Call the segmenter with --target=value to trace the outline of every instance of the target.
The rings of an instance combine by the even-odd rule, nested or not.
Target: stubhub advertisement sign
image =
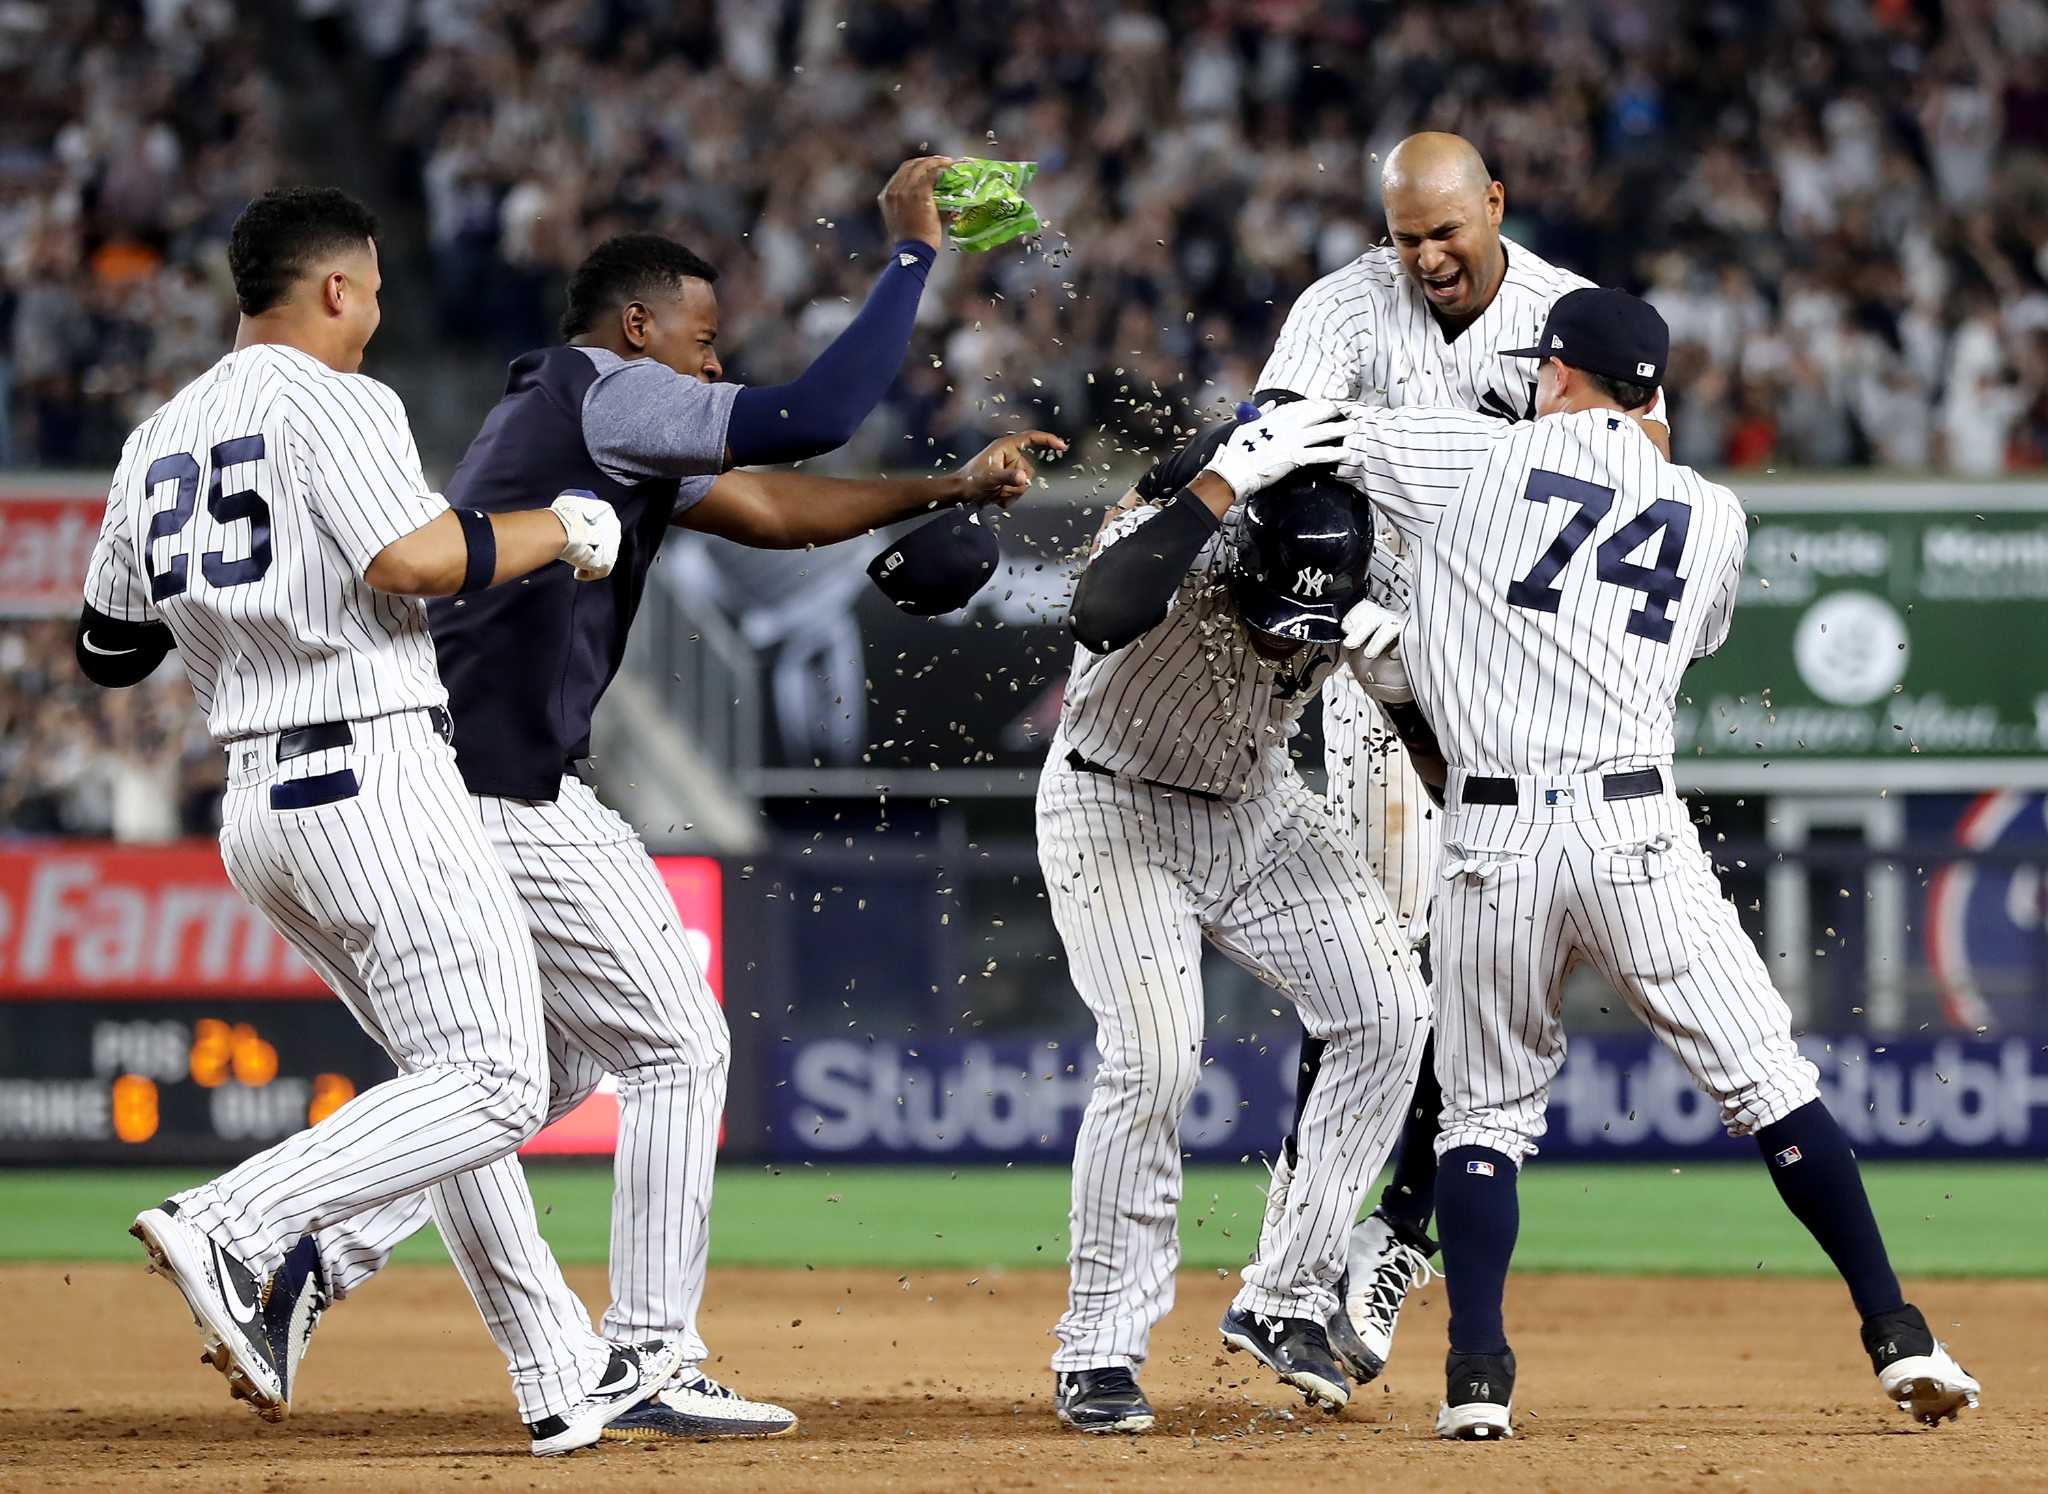
[[[782,1045],[772,1090],[770,1152],[785,1160],[959,1160],[1064,1162],[1070,1159],[1096,1061],[1090,1037],[1041,1035],[903,1042],[821,1039]],[[1879,1039],[1860,1035],[1842,1039],[1804,1038],[1801,1047],[1820,1069],[1822,1094],[1865,1157],[2019,1157],[2048,1155],[2048,1053],[2039,1037]],[[1716,1105],[1695,1091],[1681,1066],[1645,1035],[1575,1037],[1553,1095],[1541,1156],[1550,1159],[1672,1159],[1753,1155],[1753,1144],[1723,1135]],[[1296,1049],[1218,1044],[1209,1051],[1203,1078],[1182,1124],[1182,1150],[1196,1160],[1228,1161],[1271,1153],[1291,1119]]]

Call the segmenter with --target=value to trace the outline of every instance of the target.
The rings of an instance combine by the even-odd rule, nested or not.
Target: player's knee
[[[1758,1076],[1715,1095],[1720,1104],[1724,1126],[1731,1136],[1747,1136],[1777,1122],[1818,1098],[1818,1069],[1787,1041],[1784,1051],[1772,1051],[1744,1070]]]
[[[486,1122],[501,1129],[515,1146],[522,1144],[540,1131],[550,1118],[550,1092],[548,1082],[537,1076],[506,1070],[499,1070],[477,1076],[478,1101],[475,1112]]]
[[[1096,1084],[1114,1089],[1141,1113],[1158,1117],[1178,1117],[1189,1102],[1200,1080],[1200,1045],[1168,1049],[1146,1048],[1105,1058],[1097,1073]]]

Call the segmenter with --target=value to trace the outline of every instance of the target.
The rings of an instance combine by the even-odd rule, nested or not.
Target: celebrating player
[[[1666,460],[1628,413],[1648,408],[1666,372],[1669,332],[1653,307],[1618,291],[1579,289],[1559,300],[1533,344],[1507,355],[1538,360],[1536,421],[1510,427],[1461,411],[1376,412],[1357,405],[1346,473],[1405,535],[1414,561],[1413,608],[1405,629],[1371,606],[1347,618],[1347,637],[1377,698],[1417,703],[1447,764],[1444,883],[1430,916],[1438,1018],[1436,1064],[1445,1099],[1437,1198],[1450,1307],[1447,1389],[1436,1427],[1445,1438],[1509,1437],[1516,1368],[1503,1325],[1502,1296],[1518,1227],[1516,1172],[1544,1133],[1547,1090],[1566,1053],[1558,1006],[1567,966],[1588,959],[1720,1107],[1730,1133],[1753,1135],[1783,1200],[1845,1277],[1883,1394],[1927,1423],[1975,1405],[1979,1390],[1900,1293],[1846,1137],[1817,1094],[1817,1072],[1792,1041],[1789,1012],[1721,889],[1672,779],[1674,699],[1685,668],[1726,641],[1746,550],[1744,512],[1732,492]]]
[[[854,482],[784,471],[715,473],[727,462],[785,461],[820,454],[846,439],[886,390],[900,363],[942,226],[930,189],[943,157],[907,162],[882,195],[891,255],[860,315],[796,382],[771,388],[719,384],[717,270],[682,245],[654,234],[630,234],[598,245],[569,280],[562,344],[522,356],[449,485],[456,504],[497,513],[536,484],[589,491],[619,517],[625,535],[610,583],[576,591],[558,577],[431,609],[432,632],[453,704],[455,761],[472,796],[465,808],[512,878],[541,963],[553,1078],[550,1120],[579,1105],[608,1071],[617,1077],[621,1103],[611,1238],[612,1301],[602,1325],[610,1338],[673,1337],[686,1365],[675,1383],[607,1426],[608,1439],[778,1435],[795,1428],[791,1411],[742,1397],[701,1371],[708,1352],[695,1323],[705,1284],[713,1169],[731,1051],[725,1016],[686,943],[665,883],[632,828],[589,787],[591,715],[619,667],[657,548],[671,526],[703,530],[749,545],[778,548],[835,543],[942,504],[1013,503],[1034,477],[1028,449],[1064,450],[1059,437],[1035,430],[1000,438],[951,476]],[[320,1232],[315,1305],[357,1288],[427,1216],[416,1199]],[[492,1277],[514,1290],[525,1263],[509,1251],[492,1261]]]
[[[1071,977],[1097,1023],[1098,1068],[1077,1141],[1073,1176],[1069,1297],[1052,1362],[1059,1419],[1087,1432],[1144,1432],[1154,1416],[1135,1378],[1153,1327],[1172,1307],[1182,1173],[1178,1123],[1200,1076],[1204,1013],[1200,960],[1203,939],[1286,994],[1328,1049],[1298,1126],[1298,1168],[1285,1207],[1268,1208],[1256,1256],[1221,1326],[1228,1347],[1250,1352],[1312,1401],[1341,1408],[1350,1386],[1326,1336],[1344,1237],[1362,1191],[1390,1149],[1424,1043],[1428,1001],[1382,891],[1361,865],[1351,840],[1295,772],[1285,746],[1308,699],[1337,661],[1341,612],[1364,591],[1374,547],[1370,519],[1356,493],[1294,469],[1330,459],[1330,404],[1303,400],[1238,425],[1228,422],[1152,469],[1110,514],[1074,597],[1070,620],[1079,649],[1036,801],[1040,861]]]
[[[536,1455],[593,1443],[604,1423],[667,1382],[683,1363],[675,1341],[612,1345],[596,1335],[540,1235],[514,1150],[541,1127],[549,1100],[541,982],[514,888],[475,819],[449,746],[447,704],[421,597],[517,595],[519,577],[568,592],[609,574],[620,544],[617,515],[588,494],[529,509],[548,476],[540,471],[494,516],[455,511],[426,485],[401,403],[388,388],[355,372],[380,318],[374,219],[338,191],[267,193],[234,223],[228,255],[242,313],[234,349],[143,423],[125,443],[86,583],[76,651],[83,672],[105,686],[138,683],[176,646],[229,766],[221,853],[233,883],[321,974],[400,1069],[311,1128],[138,1216],[132,1231],[188,1302],[214,1365],[270,1420],[289,1409],[289,1302],[269,1289],[305,1230],[427,1189],[443,1234],[508,1362]],[[509,1257],[525,1263],[515,1291],[492,1289],[488,1261]]]
[[[1499,356],[1497,349],[1531,341],[1556,298],[1589,282],[1547,263],[1499,232],[1506,198],[1474,147],[1460,136],[1431,132],[1404,138],[1384,162],[1381,186],[1389,241],[1315,282],[1294,305],[1259,380],[1259,402],[1279,392],[1390,407],[1451,407],[1522,421],[1534,411],[1534,379],[1527,366]],[[1342,669],[1324,684],[1324,739],[1329,801],[1354,833],[1406,931],[1426,950],[1424,922],[1438,857],[1438,822],[1388,720]],[[1342,1316],[1329,1323],[1331,1340],[1361,1383],[1383,1372],[1405,1295],[1428,1278],[1435,1174],[1434,1140],[1442,1100],[1426,1055],[1393,1173],[1376,1209],[1350,1234]],[[1321,1043],[1304,1037],[1298,1106],[1314,1083]],[[1284,1199],[1293,1165],[1291,1141],[1276,1162],[1272,1189]],[[1382,526],[1381,540],[1398,552],[1399,534]],[[1662,400],[1643,417],[1662,426]]]

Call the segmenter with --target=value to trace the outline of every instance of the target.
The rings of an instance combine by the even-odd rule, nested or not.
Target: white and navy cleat
[[[1436,1419],[1436,1436],[1446,1440],[1494,1441],[1512,1438],[1512,1400],[1515,1378],[1515,1363],[1512,1351],[1495,1354],[1460,1354],[1453,1352],[1447,1356],[1446,1371],[1447,1390]]]
[[[237,1256],[181,1217],[175,1202],[169,1201],[137,1215],[129,1232],[143,1244],[154,1270],[168,1278],[180,1291],[205,1341],[202,1361],[222,1372],[236,1398],[248,1401],[265,1421],[282,1421],[289,1409],[284,1375],[264,1320],[264,1290],[255,1273]]]
[[[680,1376],[659,1393],[636,1404],[605,1425],[601,1438],[610,1441],[658,1441],[781,1437],[796,1431],[797,1415],[778,1405],[750,1400],[699,1371]]]
[[[609,1423],[665,1387],[681,1370],[683,1363],[680,1345],[664,1340],[651,1340],[636,1346],[613,1345],[607,1366],[597,1385],[567,1411],[527,1424],[534,1457],[557,1456],[595,1444]]]
[[[1885,1398],[1926,1426],[1956,1419],[1962,1409],[1978,1409],[1982,1385],[1966,1372],[1934,1337],[1919,1309],[1908,1303],[1895,1311],[1872,1315],[1862,1325],[1862,1337]]]

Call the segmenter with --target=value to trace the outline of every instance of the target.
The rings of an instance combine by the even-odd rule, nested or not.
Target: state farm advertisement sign
[[[93,843],[53,842],[0,849],[0,999],[83,997],[110,999],[224,995],[264,999],[323,995],[326,989],[315,974],[229,882],[214,844],[203,842],[169,847],[131,848]]]
[[[84,579],[105,507],[104,487],[94,496],[59,491],[44,493],[31,486],[0,492],[0,616],[75,615],[80,605]]]

